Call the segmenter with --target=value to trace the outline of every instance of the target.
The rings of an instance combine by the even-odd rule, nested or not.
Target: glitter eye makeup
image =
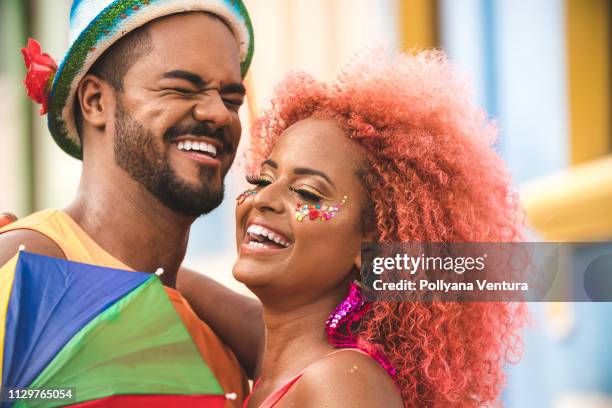
[[[243,203],[247,198],[256,194],[258,190],[254,189],[247,189],[236,198],[237,204],[239,205]]]
[[[318,203],[322,201],[327,198],[324,196],[320,195],[320,193],[315,193],[309,190],[310,189],[301,188],[297,188],[293,186],[290,186],[289,189],[296,194],[302,199],[316,203]]]
[[[265,174],[263,174],[258,176],[248,175],[246,176],[246,180],[248,183],[257,187],[264,187],[272,183],[271,177]]]
[[[248,197],[256,195],[258,187],[264,187],[270,184],[272,182],[266,179],[266,176],[258,176],[246,175],[246,181],[250,184],[254,185],[255,188],[248,189],[241,193],[236,199],[238,205],[239,205],[245,202]]]
[[[349,198],[345,195],[343,198],[342,202],[334,205],[325,205],[319,204],[313,205],[303,204],[299,202],[297,203],[295,211],[295,217],[297,221],[302,222],[306,216],[311,220],[319,219],[321,221],[328,221],[335,217],[335,215],[342,207]]]

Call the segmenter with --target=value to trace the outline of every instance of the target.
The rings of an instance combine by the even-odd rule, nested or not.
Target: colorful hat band
[[[73,109],[75,95],[78,84],[94,63],[111,45],[131,31],[153,20],[173,14],[195,11],[209,12],[223,19],[232,31],[240,47],[241,73],[245,75],[251,62],[254,46],[252,27],[248,13],[241,0],[75,0],[71,13],[71,40],[76,37],[64,58],[56,74],[50,96],[48,122],[49,129],[57,144],[70,155],[78,159],[82,159],[82,150],[76,126]]]

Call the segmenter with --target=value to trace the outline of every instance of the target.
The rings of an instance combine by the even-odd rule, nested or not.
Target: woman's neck
[[[260,376],[263,381],[270,383],[283,383],[299,373],[305,367],[332,351],[334,347],[328,343],[325,331],[325,323],[327,318],[340,301],[339,296],[335,294],[320,299],[314,302],[283,312],[267,310],[264,301],[264,320],[266,328],[266,344]]]

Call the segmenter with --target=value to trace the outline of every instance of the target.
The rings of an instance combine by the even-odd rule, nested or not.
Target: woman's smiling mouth
[[[262,225],[256,223],[252,223],[247,228],[242,247],[251,250],[255,250],[255,252],[265,252],[271,250],[277,251],[278,250],[284,250],[290,246],[290,240],[282,234]]]

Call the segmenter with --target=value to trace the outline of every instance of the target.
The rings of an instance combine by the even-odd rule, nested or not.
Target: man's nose
[[[233,119],[230,111],[223,101],[219,93],[215,92],[212,92],[201,95],[194,107],[193,112],[194,119],[199,122],[208,122],[213,126],[215,130],[229,125]]]

